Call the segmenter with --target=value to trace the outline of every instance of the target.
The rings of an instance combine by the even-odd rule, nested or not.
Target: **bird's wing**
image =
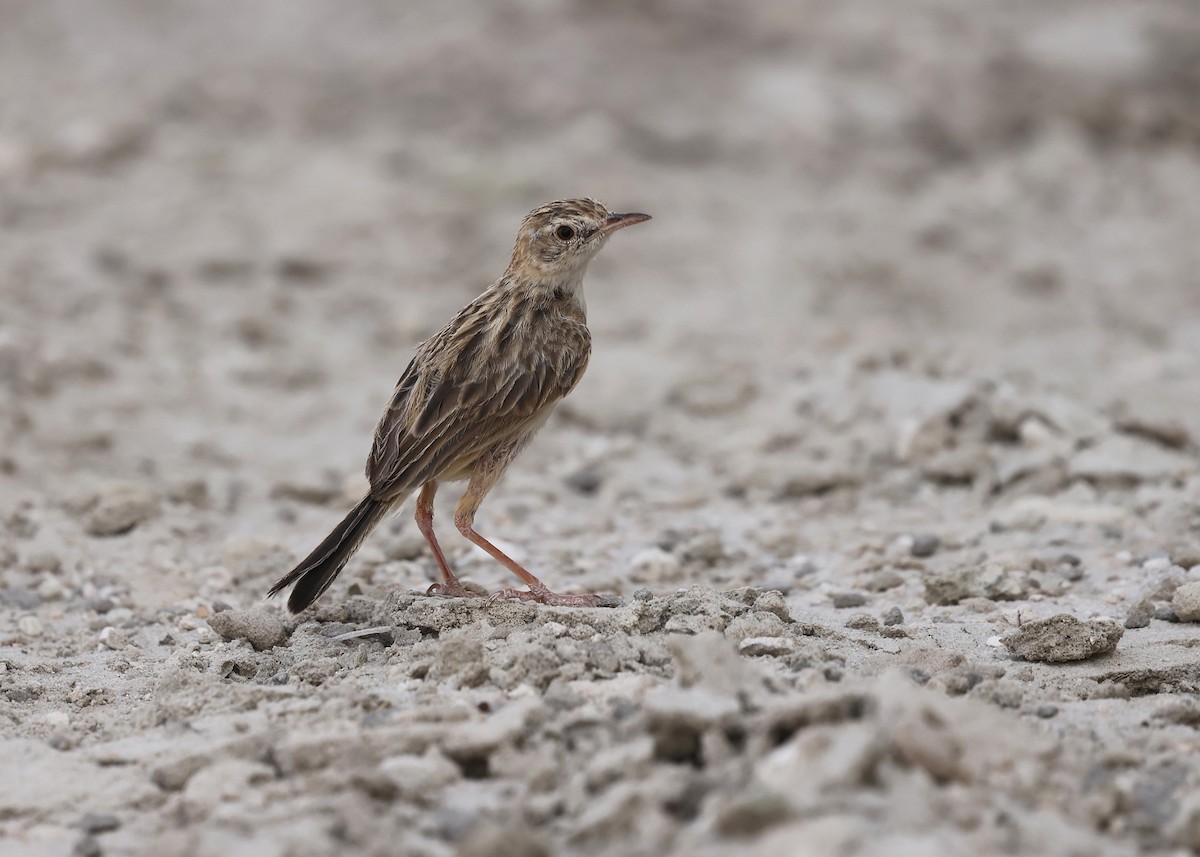
[[[484,325],[466,325],[451,333],[449,328],[423,345],[398,382],[389,407],[377,429],[367,469],[373,497],[389,498],[412,490],[451,467],[458,467],[535,421],[544,410],[571,391],[587,367],[591,341],[583,324],[563,331],[544,347],[523,349],[511,331],[503,331],[497,339]]]

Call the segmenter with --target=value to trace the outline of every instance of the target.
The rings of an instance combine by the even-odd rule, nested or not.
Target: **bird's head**
[[[518,233],[509,270],[525,278],[543,281],[580,281],[588,263],[613,233],[622,228],[649,220],[651,216],[641,213],[612,213],[602,204],[592,199],[572,199],[548,203],[527,214]]]

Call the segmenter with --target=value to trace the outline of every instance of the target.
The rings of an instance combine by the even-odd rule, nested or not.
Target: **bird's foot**
[[[454,581],[434,583],[426,591],[426,596],[435,596],[449,598],[456,598],[460,597],[471,598],[481,597],[486,594],[466,586],[456,578]]]
[[[615,607],[620,605],[621,601],[617,596],[597,594],[557,594],[542,586],[522,590],[510,588],[503,589],[491,595],[488,600],[489,605],[501,599],[510,599],[526,602],[535,602],[552,606],[585,607]]]

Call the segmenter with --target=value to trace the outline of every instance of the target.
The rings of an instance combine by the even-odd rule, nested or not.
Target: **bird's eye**
[[[568,225],[561,225],[556,229],[555,233],[560,240],[567,241],[571,239],[575,236],[575,229]]]

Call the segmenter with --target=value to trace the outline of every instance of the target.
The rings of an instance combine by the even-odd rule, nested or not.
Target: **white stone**
[[[791,653],[795,648],[795,644],[790,638],[782,637],[750,637],[742,640],[739,645],[739,653],[746,656],[776,656]]]
[[[407,754],[393,756],[383,760],[380,764],[380,771],[395,783],[405,793],[416,795],[443,788],[461,778],[461,769],[435,748],[431,747],[424,755]]]
[[[639,582],[659,582],[675,580],[681,576],[681,564],[675,556],[668,552],[656,547],[652,547],[639,552],[632,558],[630,563],[633,579]]]

